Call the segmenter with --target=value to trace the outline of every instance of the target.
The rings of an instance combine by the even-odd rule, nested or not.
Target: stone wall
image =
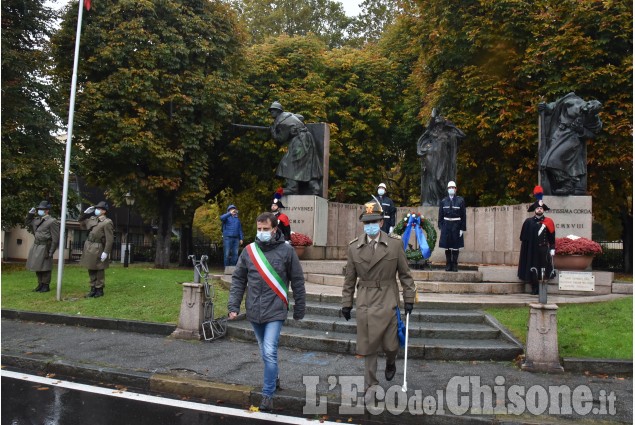
[[[291,219],[292,230],[308,234],[315,242],[305,255],[304,259],[345,259],[348,243],[364,231],[359,217],[363,209],[362,205],[327,202],[323,199],[311,196],[289,196],[285,203],[289,208],[285,212]],[[520,246],[519,236],[523,221],[534,214],[526,212],[530,203],[516,205],[489,207],[467,208],[467,230],[465,234],[465,248],[460,252],[460,263],[518,265]],[[592,203],[590,196],[574,196],[566,197],[544,196],[544,202],[552,209],[545,214],[552,218],[556,225],[556,237],[562,237],[573,234],[591,239]],[[398,207],[397,220],[402,219],[406,213],[413,212],[421,213],[433,223],[438,234],[438,207]],[[445,262],[444,250],[438,249],[438,241],[431,258],[432,262]],[[412,233],[410,243],[416,247],[415,237]],[[326,231],[326,238],[322,233]]]

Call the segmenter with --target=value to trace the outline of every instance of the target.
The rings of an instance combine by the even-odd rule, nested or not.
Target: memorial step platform
[[[487,360],[506,361],[511,360],[523,352],[522,344],[513,338],[510,333],[491,317],[480,311],[453,309],[427,309],[418,303],[410,318],[408,355],[412,358],[442,360]],[[356,308],[352,312],[352,320],[346,321],[340,314],[340,305],[336,302],[316,301],[315,296],[308,296],[305,317],[302,321],[293,321],[291,313],[282,330],[279,345],[307,350],[323,351],[355,355],[356,351]],[[228,335],[234,338],[251,341],[256,341],[251,324],[245,320],[228,322]]]

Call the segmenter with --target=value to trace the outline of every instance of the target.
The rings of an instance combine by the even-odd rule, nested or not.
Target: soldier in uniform
[[[278,226],[282,232],[286,241],[291,241],[291,229],[290,222],[288,216],[280,211],[280,209],[285,208],[280,199],[274,198],[271,207],[271,211],[278,220]]]
[[[375,386],[379,383],[376,376],[378,351],[383,350],[386,355],[385,377],[387,381],[393,380],[396,370],[396,358],[399,345],[397,330],[396,308],[399,304],[399,287],[395,278],[398,272],[402,290],[403,300],[407,314],[411,313],[414,305],[416,289],[409,268],[401,240],[398,236],[386,234],[380,230],[383,220],[384,213],[377,202],[365,203],[365,211],[359,218],[364,224],[364,232],[351,242],[348,248],[346,272],[342,295],[342,314],[346,320],[350,320],[355,289],[359,290],[356,299],[357,343],[357,354],[365,357],[365,396],[367,404],[372,403],[375,396]]]
[[[59,221],[49,215],[51,204],[47,201],[42,201],[37,208],[31,208],[26,217],[25,224],[34,235],[35,239],[29,253],[26,265],[27,269],[35,272],[38,280],[38,286],[33,290],[36,292],[50,292],[50,286],[53,255],[59,245],[60,225]]]
[[[534,216],[525,220],[523,224],[520,237],[521,243],[521,247],[518,270],[518,276],[521,280],[531,282],[531,295],[538,295],[539,291],[538,281],[542,277],[538,275],[544,270],[544,278],[547,279],[551,278],[553,268],[553,264],[551,258],[555,253],[555,225],[552,219],[544,216],[544,212],[550,209],[541,199],[535,202],[528,208],[528,212],[534,212]]]
[[[386,187],[385,183],[380,183],[377,187],[377,197],[373,196],[374,199],[379,202],[384,213],[383,218],[383,224],[381,230],[387,233],[392,233],[393,230],[396,223],[396,209],[393,202],[386,194],[387,187]]]
[[[88,237],[85,243],[80,261],[80,264],[88,269],[90,281],[90,291],[86,296],[97,298],[104,295],[105,277],[105,270],[109,265],[108,257],[111,251],[114,237],[113,234],[113,224],[111,219],[107,218],[108,205],[105,201],[101,201],[97,205],[87,208],[79,219],[81,228],[89,231]]]
[[[466,209],[464,199],[456,194],[456,182],[450,181],[447,186],[448,192],[448,196],[441,200],[439,208],[438,219],[438,225],[441,232],[439,243],[439,247],[445,248],[446,260],[446,271],[458,272],[458,266],[459,249],[464,247],[464,240],[463,235],[466,230]]]

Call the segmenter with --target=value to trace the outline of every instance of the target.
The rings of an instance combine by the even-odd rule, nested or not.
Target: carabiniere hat
[[[40,210],[48,210],[52,207],[51,206],[50,202],[44,200],[40,202],[36,209]]]
[[[109,207],[108,203],[104,201],[100,201],[95,207],[96,208],[102,209],[107,211],[109,208]]]
[[[372,201],[363,205],[365,210],[359,217],[360,221],[364,222],[375,221],[383,219],[383,211],[380,205],[376,202]]]
[[[533,212],[538,206],[542,207],[544,211],[549,211],[550,209],[542,200],[538,200],[533,203],[533,204],[529,206],[527,211],[529,212]]]

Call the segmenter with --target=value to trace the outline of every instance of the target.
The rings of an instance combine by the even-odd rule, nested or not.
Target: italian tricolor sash
[[[278,274],[268,261],[263,253],[255,242],[250,244],[246,248],[247,252],[262,278],[268,285],[282,300],[288,308],[288,291],[286,283],[282,280]]]

